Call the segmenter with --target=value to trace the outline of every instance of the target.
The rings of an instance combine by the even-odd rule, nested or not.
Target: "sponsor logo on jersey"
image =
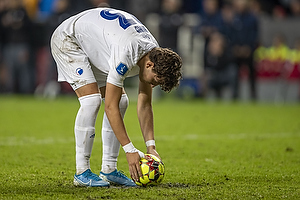
[[[116,70],[118,73],[119,74],[123,76],[125,75],[128,70],[128,68],[125,64],[121,63],[120,63],[116,69]]]
[[[83,73],[83,69],[81,68],[77,68],[76,71],[77,76],[78,75],[82,75]]]

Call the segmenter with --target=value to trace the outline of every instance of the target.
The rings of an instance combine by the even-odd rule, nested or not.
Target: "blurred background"
[[[133,14],[146,25],[162,47],[168,47],[181,54],[184,64],[183,69],[184,77],[178,89],[172,93],[174,98],[191,99],[205,99],[213,101],[254,101],[275,103],[290,102],[300,102],[300,0],[0,0],[0,95],[9,94],[31,94],[44,97],[53,98],[62,94],[74,94],[68,83],[56,83],[57,74],[55,64],[50,53],[49,42],[52,32],[65,19],[84,10],[95,7],[111,7],[127,11]],[[125,84],[130,89],[136,89],[136,78],[130,78]],[[159,89],[155,89],[155,97],[159,99],[165,96]]]

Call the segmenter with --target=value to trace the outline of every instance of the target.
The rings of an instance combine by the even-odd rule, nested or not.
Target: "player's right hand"
[[[140,166],[140,159],[145,157],[145,154],[134,147],[132,143],[131,142],[123,146],[124,152],[125,150],[127,160],[129,167],[130,174],[132,179],[136,182],[139,181],[139,177],[142,177],[142,174]]]
[[[137,181],[139,181],[139,177],[142,177],[142,174],[140,166],[140,158],[141,158],[138,152],[134,152],[136,153],[126,153],[126,156],[129,167],[129,171],[132,179],[136,182]]]

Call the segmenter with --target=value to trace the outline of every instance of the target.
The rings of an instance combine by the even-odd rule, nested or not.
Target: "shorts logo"
[[[118,73],[119,74],[123,76],[125,75],[128,70],[128,68],[125,64],[121,63],[120,63],[116,69],[116,70]]]
[[[83,69],[81,68],[77,68],[76,71],[77,76],[78,75],[82,75],[83,73]]]

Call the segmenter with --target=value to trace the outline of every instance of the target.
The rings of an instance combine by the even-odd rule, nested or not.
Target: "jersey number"
[[[118,18],[119,22],[119,25],[125,30],[130,26],[136,24],[136,22],[132,19],[126,19],[125,16],[119,13],[110,13],[110,10],[106,9],[108,10],[102,10],[100,13],[101,17],[102,17],[107,20],[114,20]]]

